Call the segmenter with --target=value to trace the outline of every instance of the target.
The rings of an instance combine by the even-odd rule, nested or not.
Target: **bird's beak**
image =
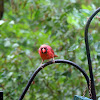
[[[42,51],[44,53],[47,51],[43,48]]]
[[[47,51],[43,48],[42,51],[44,53]]]

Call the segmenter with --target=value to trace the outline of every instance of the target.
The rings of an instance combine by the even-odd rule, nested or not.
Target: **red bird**
[[[48,45],[42,44],[44,45],[41,45],[38,51],[41,58],[42,58],[42,62],[41,65],[45,59],[46,60],[53,58],[53,62],[54,61],[54,57],[58,57],[59,56],[55,55],[53,49]]]

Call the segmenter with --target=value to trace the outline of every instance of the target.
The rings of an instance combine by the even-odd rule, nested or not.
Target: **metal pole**
[[[39,72],[45,67],[51,64],[54,64],[53,61],[50,61],[44,64],[41,65],[43,66],[38,67],[31,77],[26,86],[24,90],[23,91],[23,92],[20,97],[19,100],[22,100],[24,97],[26,93],[32,82],[38,73]],[[58,59],[60,60],[55,60],[55,63],[66,63],[75,67],[76,68],[82,73],[86,80],[88,86],[89,88],[89,78],[85,71],[78,65],[71,61],[67,60],[62,60]]]
[[[88,29],[91,22],[94,16],[100,11],[100,6],[89,18],[86,25],[85,30],[85,40],[86,50],[88,62],[89,70],[91,82],[91,88],[92,98],[93,100],[97,100],[96,95],[95,89],[94,80],[92,68],[91,58],[90,53],[88,39]]]
[[[0,100],[3,100],[3,91],[0,91]]]

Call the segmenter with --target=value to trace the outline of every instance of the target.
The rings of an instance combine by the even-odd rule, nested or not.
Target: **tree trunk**
[[[0,21],[2,19],[4,11],[4,0],[0,0]]]

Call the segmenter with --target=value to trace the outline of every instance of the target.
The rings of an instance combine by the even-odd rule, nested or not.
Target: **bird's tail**
[[[56,55],[54,55],[54,57],[59,57]]]

